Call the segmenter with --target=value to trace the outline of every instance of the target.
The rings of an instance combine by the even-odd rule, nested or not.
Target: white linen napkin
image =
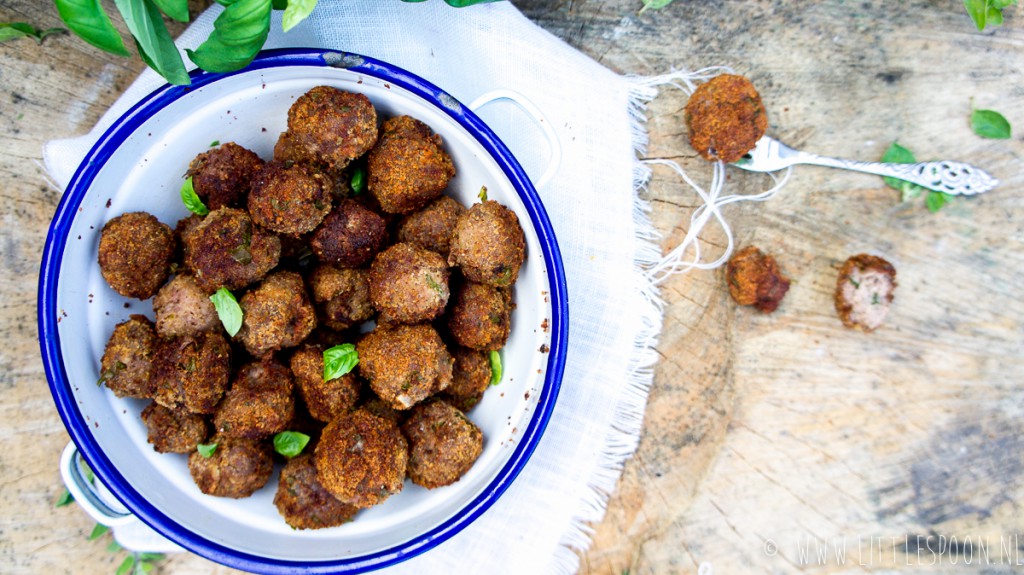
[[[500,500],[469,527],[438,547],[390,569],[387,573],[568,573],[578,569],[578,554],[590,544],[590,524],[600,521],[624,463],[636,449],[662,317],[656,290],[642,270],[661,258],[638,189],[646,180],[648,169],[635,158],[645,144],[641,108],[654,94],[654,88],[607,70],[529,21],[508,1],[455,10],[438,0],[416,3],[391,0],[368,2],[321,2],[309,19],[284,35],[277,14],[266,48],[294,46],[330,48],[360,53],[395,64],[438,85],[465,104],[494,89],[511,89],[534,103],[550,123],[560,143],[561,157],[554,175],[539,191],[560,245],[567,278],[570,315],[567,361],[561,391],[548,429],[523,472]],[[58,184],[65,187],[82,158],[104,129],[129,107],[164,81],[147,69],[86,136],[49,142],[44,149],[45,168]],[[496,103],[482,108],[480,115],[508,145],[534,180],[547,169],[552,154],[541,130],[517,107]],[[207,36],[221,7],[215,6],[201,16],[178,41],[179,48],[194,47]]]

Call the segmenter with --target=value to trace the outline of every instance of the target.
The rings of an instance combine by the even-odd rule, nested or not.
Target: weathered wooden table
[[[754,80],[769,110],[770,133],[798,147],[838,156],[874,160],[895,140],[925,159],[960,159],[990,170],[1003,184],[987,196],[957,201],[932,215],[920,199],[906,204],[877,177],[799,167],[784,191],[768,202],[725,208],[740,245],[754,243],[773,253],[794,285],[778,311],[770,316],[731,303],[720,270],[675,277],[663,286],[666,316],[640,449],[628,464],[581,569],[591,573],[695,573],[703,563],[716,573],[821,573],[878,571],[1019,573],[1024,557],[1024,310],[1024,178],[1022,172],[1024,113],[1024,8],[1009,8],[1005,25],[978,33],[957,0],[910,2],[683,1],[638,16],[639,0],[516,2],[531,19],[615,71],[645,75],[725,63]],[[75,507],[53,508],[61,487],[56,460],[68,438],[50,399],[36,343],[35,298],[40,251],[59,193],[47,185],[39,161],[43,141],[87,131],[139,71],[139,63],[102,54],[72,37],[61,36],[39,45],[26,39],[0,44],[0,123],[3,127],[0,315],[4,344],[0,356],[0,480],[4,498],[0,544],[0,566],[8,573],[112,573],[124,556],[86,539],[93,523]],[[838,262],[860,251],[880,254],[896,264],[900,286],[887,324],[871,335],[842,328],[831,304]],[[704,184],[711,173],[686,144],[681,92],[668,88],[648,107],[649,157],[673,158]],[[647,194],[666,250],[682,238],[696,199],[669,170],[657,168]],[[985,140],[973,134],[967,121],[973,107],[1000,110],[1019,130],[1012,140]],[[51,4],[9,0],[0,7],[0,21],[28,21],[40,27],[60,25]],[[180,554],[161,563],[161,573],[229,572],[196,557]],[[751,194],[767,185],[765,176],[729,170],[730,190]],[[704,235],[711,248],[724,238],[712,228]]]

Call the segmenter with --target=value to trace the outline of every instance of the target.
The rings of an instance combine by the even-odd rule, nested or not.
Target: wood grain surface
[[[1020,573],[1024,563],[1024,286],[1024,169],[1024,7],[1009,8],[1004,26],[977,32],[959,1],[684,1],[638,16],[639,0],[516,1],[533,21],[618,73],[646,75],[725,64],[754,80],[769,111],[770,133],[798,148],[843,157],[876,161],[894,140],[926,159],[959,159],[989,170],[1003,183],[983,197],[956,200],[934,215],[919,200],[905,203],[877,177],[810,167],[797,167],[785,189],[766,203],[733,205],[724,210],[739,246],[755,244],[774,255],[793,286],[776,313],[769,316],[731,302],[720,270],[691,272],[664,283],[665,321],[640,447],[629,461],[589,550],[580,557],[582,573],[725,573]],[[40,252],[60,193],[48,185],[40,161],[44,141],[86,132],[139,72],[140,62],[105,55],[68,35],[37,42],[25,39],[0,44],[0,121],[5,137],[0,162],[3,224],[0,228],[0,331],[5,343],[0,353],[0,482],[5,500],[0,528],[0,571],[7,573],[113,573],[124,556],[86,539],[94,523],[74,506],[53,507],[62,489],[56,463],[68,437],[53,405],[39,357],[34,309]],[[872,334],[845,329],[831,303],[838,266],[847,256],[864,252],[883,256],[896,266],[899,284],[888,322]],[[683,92],[667,86],[648,107],[649,157],[675,159],[701,184],[709,183],[711,169],[686,145]],[[657,167],[646,193],[666,252],[682,238],[698,199],[670,170]],[[967,121],[973,108],[998,109],[1017,129],[1012,140],[985,140],[973,134]],[[61,25],[50,3],[8,0],[0,7],[0,21],[27,21],[41,28]],[[185,553],[159,563],[160,573],[227,573],[232,571]],[[729,169],[727,185],[732,192],[755,193],[770,184],[766,176]],[[712,226],[703,237],[711,254],[721,248],[726,236]]]

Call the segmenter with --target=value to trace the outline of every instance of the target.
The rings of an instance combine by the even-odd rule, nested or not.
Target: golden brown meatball
[[[315,310],[309,300],[302,277],[297,273],[289,271],[278,271],[270,274],[255,288],[244,295],[239,303],[243,313],[243,322],[237,337],[254,357],[261,357],[277,350],[298,345],[312,332],[316,325]]]
[[[340,170],[353,160],[363,155],[373,147],[377,140],[378,133],[376,109],[365,95],[344,91],[330,86],[317,86],[300,96],[290,108],[288,114],[288,133],[282,139],[280,155],[299,161],[308,161],[317,163],[332,171]],[[275,157],[280,153],[275,148]]]
[[[197,444],[201,443],[207,438],[208,428],[205,418],[201,415],[191,413],[181,408],[170,409],[154,402],[148,405],[141,413],[141,418],[146,426],[148,433],[148,442],[153,445],[155,451],[162,453],[190,453],[196,449]]]
[[[309,279],[313,297],[318,309],[320,322],[333,330],[341,331],[371,319],[375,312],[369,297],[368,270],[356,269],[340,269],[330,265],[321,265],[314,269]]]
[[[511,294],[509,290],[466,280],[457,290],[455,301],[448,314],[448,325],[450,333],[457,343],[466,347],[483,351],[493,351],[501,349],[505,344],[511,330]]]
[[[229,344],[220,332],[208,331],[196,335],[160,340],[154,354],[154,369],[155,401],[171,409],[182,407],[193,413],[208,414],[213,413],[228,387],[231,363]]]
[[[453,381],[442,393],[443,398],[454,406],[465,412],[470,410],[478,403],[489,386],[492,375],[489,353],[462,347],[457,347],[451,351],[454,359]]]
[[[217,433],[233,438],[262,439],[286,430],[295,415],[292,374],[288,368],[271,360],[244,365],[236,375],[231,387],[225,394],[214,416],[213,422]]]
[[[174,277],[160,289],[153,300],[153,307],[156,320],[156,333],[165,338],[199,334],[197,333],[218,328],[220,322],[214,305],[192,276],[185,274],[181,274]]]
[[[397,238],[401,242],[411,242],[421,247],[438,253],[447,260],[449,255],[451,238],[454,232],[458,218],[466,212],[466,208],[457,201],[448,196],[442,195],[422,209],[403,218],[399,224]]]
[[[844,326],[870,332],[881,326],[887,315],[894,298],[894,291],[897,285],[895,269],[891,263],[880,257],[867,254],[859,254],[846,259],[838,276],[834,299],[837,312]]]
[[[352,520],[359,508],[342,502],[328,492],[319,481],[313,455],[304,453],[289,460],[281,470],[278,487],[274,500],[274,504],[288,525],[296,529],[317,529],[341,525]]]
[[[755,246],[747,246],[733,255],[728,262],[726,269],[726,279],[731,297],[740,305],[751,305],[763,312],[769,313],[775,311],[790,287],[790,281],[782,275],[774,258],[765,254]]]
[[[318,479],[329,492],[341,501],[360,508],[376,505],[402,489],[408,460],[407,443],[396,423],[362,410],[357,410],[338,417],[325,428],[314,453]]]
[[[192,177],[193,189],[210,211],[225,207],[239,207],[244,205],[245,198],[249,191],[251,180],[264,164],[263,160],[255,153],[233,142],[228,142],[200,154],[192,161],[186,176]]]
[[[207,293],[211,294],[222,287],[232,290],[240,289],[260,280],[278,264],[281,251],[281,242],[276,236],[255,225],[246,211],[232,208],[222,208],[211,212],[197,224],[188,228],[183,235],[185,265],[191,272],[199,286]]]
[[[247,204],[249,212],[254,223],[276,233],[298,235],[314,230],[331,210],[331,199],[327,183],[321,175],[299,163],[287,168],[279,162],[269,162],[257,173],[252,182]]]
[[[299,392],[311,416],[320,421],[330,422],[337,416],[349,411],[354,407],[360,396],[361,384],[357,379],[354,372],[324,382],[324,346],[306,344],[301,347],[292,354],[290,365]]]
[[[395,409],[404,410],[446,388],[452,381],[453,360],[437,332],[428,324],[387,326],[379,326],[363,338],[357,345],[360,374],[368,380],[373,391]]]
[[[370,301],[381,314],[383,321],[412,324],[431,320],[443,314],[450,294],[448,284],[449,270],[442,257],[438,254],[409,243],[397,243],[378,255],[371,266],[368,278]]]
[[[386,223],[380,216],[357,201],[353,200],[343,200],[335,209],[330,212],[313,234],[310,245],[313,252],[321,262],[349,268],[358,268],[371,261],[381,248],[387,238]]]
[[[152,297],[168,278],[175,251],[175,242],[172,230],[153,216],[143,212],[129,212],[113,218],[104,225],[100,236],[98,261],[102,275],[109,285],[120,295],[144,300]]]
[[[367,160],[368,190],[380,204],[384,212],[406,214],[421,208],[441,194],[455,175],[455,168],[449,155],[443,150],[441,136],[432,133],[427,124],[408,116],[398,116],[384,121],[378,142],[370,152]]]
[[[690,134],[690,145],[704,158],[711,161],[735,162],[740,159],[755,146],[757,141],[765,134],[767,127],[767,115],[759,94],[748,79],[738,75],[722,74],[699,86],[690,98],[685,107],[685,118]]]
[[[517,281],[520,269],[525,259],[525,237],[516,214],[504,206],[492,200],[473,205],[458,221],[452,238],[448,264],[459,267],[465,277],[473,281],[500,287],[510,287]]]
[[[134,314],[124,321],[116,325],[106,345],[100,364],[100,382],[107,386],[117,397],[152,398],[155,392],[154,383],[152,378],[154,357],[158,341],[153,323],[144,315]]]
[[[452,484],[460,479],[471,467],[482,452],[483,436],[479,428],[458,409],[439,399],[415,406],[409,418],[401,428],[409,443],[408,475],[415,484],[431,489]]]
[[[241,498],[248,497],[261,488],[269,481],[273,470],[272,450],[269,444],[246,439],[231,438],[216,434],[207,444],[216,446],[211,456],[207,457],[198,451],[194,451],[189,455],[188,464],[190,474],[202,493],[214,496],[233,498]]]

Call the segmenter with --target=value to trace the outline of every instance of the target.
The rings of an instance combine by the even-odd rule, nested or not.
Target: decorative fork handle
[[[925,162],[913,164],[866,162],[833,158],[805,153],[794,159],[796,163],[802,163],[833,167],[896,178],[910,182],[932,190],[954,195],[977,195],[995,188],[999,182],[987,172],[964,163],[952,161]]]

